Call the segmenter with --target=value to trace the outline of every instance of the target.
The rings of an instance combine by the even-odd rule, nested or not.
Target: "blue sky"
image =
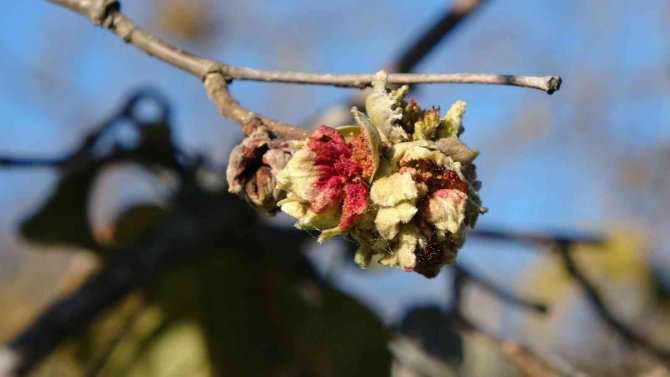
[[[618,166],[640,153],[670,143],[670,52],[669,3],[660,0],[643,2],[491,0],[463,27],[458,29],[417,68],[422,72],[487,72],[538,75],[558,74],[564,78],[564,88],[551,97],[538,91],[508,87],[440,85],[422,87],[416,98],[425,105],[437,104],[445,108],[457,98],[468,102],[465,142],[482,150],[478,162],[484,204],[490,209],[480,224],[519,230],[569,230],[605,231],[613,225],[627,224],[632,216],[644,225],[646,214],[637,212],[630,191],[620,185]],[[151,85],[165,92],[174,106],[177,141],[187,150],[203,152],[222,163],[241,135],[236,125],[220,118],[197,79],[144,55],[78,16],[43,1],[9,2],[0,18],[0,154],[54,156],[67,150],[79,140],[83,131],[114,110],[123,97],[138,86]],[[324,72],[373,72],[382,67],[445,8],[445,1],[371,1],[364,3],[348,0],[338,2],[234,0],[213,7],[221,31],[209,44],[185,43],[186,49],[234,64],[269,69],[285,69]],[[350,89],[237,82],[231,88],[240,101],[252,110],[296,124],[353,94]],[[444,277],[432,280],[400,272],[364,273],[344,267],[340,272],[342,286],[369,300],[389,318],[408,302],[443,299]],[[19,219],[45,196],[55,176],[47,171],[0,170],[0,236],[11,236]],[[499,278],[511,278],[536,253],[514,246],[471,240],[461,252],[462,261]],[[152,2],[124,1],[124,9],[130,17],[160,35],[171,38],[151,21]],[[329,246],[311,250],[326,269],[335,253]]]

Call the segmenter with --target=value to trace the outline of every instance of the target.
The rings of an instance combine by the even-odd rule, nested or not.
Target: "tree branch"
[[[20,167],[24,168],[29,167],[43,167],[52,168],[61,166],[67,161],[62,159],[54,159],[26,158],[16,158],[12,157],[0,156],[0,167]]]
[[[113,0],[47,0],[83,15],[95,24],[108,29],[127,42],[155,57],[186,72],[190,73],[203,80],[216,74],[222,75],[225,81],[238,80],[246,80],[303,84],[315,84],[362,88],[369,86],[375,78],[375,74],[325,74],[283,71],[267,71],[244,67],[233,66],[189,53],[167,43],[138,27],[120,11],[120,2]],[[522,76],[474,73],[432,74],[419,74],[393,73],[388,75],[388,83],[394,84],[460,83],[510,85],[538,89],[550,94],[560,88],[561,80],[559,76]],[[302,135],[302,132],[293,130],[292,126],[253,115],[235,101],[220,101],[217,105],[234,103],[236,110],[219,109],[222,114],[238,122],[242,119],[256,119],[262,121],[270,121],[267,126],[272,130],[273,126],[281,126],[272,131],[286,137]],[[217,82],[217,93],[225,98],[232,99],[226,86]],[[422,50],[408,54],[410,58],[421,57]],[[240,111],[248,113],[242,117]]]
[[[505,339],[482,329],[468,321],[464,331],[472,336],[483,339],[498,345],[503,354],[523,371],[525,376],[534,377],[550,377],[554,376],[569,377],[586,377],[587,374],[574,368],[564,360],[554,355],[540,355],[539,351],[522,344],[515,340]]]
[[[557,243],[566,242],[594,245],[600,245],[604,242],[603,237],[593,234],[586,234],[568,233],[564,234],[552,233],[517,232],[515,231],[502,231],[494,229],[478,227],[479,229],[469,230],[468,235],[479,238],[496,240],[523,243],[546,246],[553,246]]]
[[[470,84],[507,85],[538,89],[551,94],[560,88],[561,78],[557,76],[521,76],[501,74],[467,73],[423,74],[401,73],[389,73],[387,79],[388,84]],[[248,80],[302,84],[329,85],[342,87],[365,88],[370,86],[375,79],[376,74],[325,74],[301,72],[259,70],[245,67],[223,66],[220,72],[228,79]]]
[[[595,286],[578,266],[572,255],[572,246],[579,243],[584,244],[599,245],[603,243],[603,238],[592,235],[548,234],[512,232],[497,231],[491,229],[487,230],[478,229],[469,232],[471,236],[500,240],[535,244],[556,248],[565,269],[575,281],[584,294],[586,299],[593,307],[596,313],[608,327],[622,338],[627,343],[642,350],[651,355],[666,366],[670,366],[670,351],[662,349],[653,344],[615,316],[608,307]],[[467,272],[461,269],[456,275],[456,279],[464,280],[470,277]]]
[[[249,134],[250,130],[256,126],[263,125],[276,135],[280,135],[286,138],[295,139],[302,139],[308,137],[308,131],[256,114],[242,107],[236,99],[229,92],[226,81],[222,75],[215,73],[209,73],[204,80],[204,85],[210,98],[217,106],[222,116],[226,117],[242,125],[244,134]]]
[[[549,311],[547,305],[542,303],[532,301],[518,296],[512,292],[498,286],[492,282],[474,273],[460,264],[455,264],[454,269],[460,274],[465,275],[463,276],[495,296],[504,302],[514,305],[520,306],[524,308],[529,309],[541,314],[545,314]]]

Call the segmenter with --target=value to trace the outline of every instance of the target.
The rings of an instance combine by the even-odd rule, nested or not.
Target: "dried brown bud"
[[[230,192],[242,196],[254,205],[260,207],[270,214],[277,211],[277,202],[285,197],[285,192],[277,189],[276,184],[276,174],[283,169],[297,148],[296,142],[276,137],[263,127],[256,127],[231,153],[226,174]]]

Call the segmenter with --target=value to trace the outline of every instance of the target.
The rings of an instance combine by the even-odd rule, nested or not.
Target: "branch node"
[[[101,26],[105,28],[110,28],[113,24],[113,15],[121,11],[121,5],[119,1],[115,0],[97,0],[92,5],[87,8],[88,17],[92,20],[95,25]]]
[[[211,62],[208,67],[204,71],[204,73],[200,79],[204,82],[210,74],[215,74],[220,75],[223,77],[227,84],[231,83],[233,79],[227,71],[226,66],[216,62]]]

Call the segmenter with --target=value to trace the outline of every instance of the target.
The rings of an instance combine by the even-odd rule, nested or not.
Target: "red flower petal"
[[[343,207],[339,226],[342,230],[350,228],[360,217],[368,207],[369,187],[364,183],[374,171],[374,164],[370,147],[363,136],[354,136],[348,144],[338,130],[325,126],[321,126],[308,138],[307,147],[315,154],[315,165],[320,174],[316,182],[316,195],[310,202],[311,208],[314,212],[319,213],[335,205]]]
[[[312,210],[317,213],[321,212],[330,206],[335,205],[340,203],[344,194],[343,187],[344,189],[345,182],[342,177],[334,175],[328,177],[324,175],[317,180],[316,184],[318,189],[315,197],[310,202]]]
[[[368,207],[369,188],[366,184],[359,182],[354,183],[348,183],[344,189],[345,193],[342,214],[340,218],[340,222],[339,227],[341,230],[345,230],[352,226],[360,217]]]
[[[336,161],[342,157],[347,158],[352,154],[349,147],[340,133],[336,129],[325,126],[320,126],[309,138],[307,144],[309,149],[316,155],[315,164],[318,165],[331,165]]]

